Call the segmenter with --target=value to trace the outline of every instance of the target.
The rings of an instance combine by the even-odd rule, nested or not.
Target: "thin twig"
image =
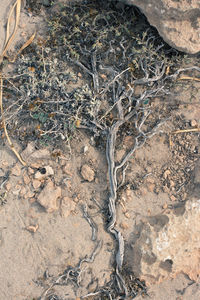
[[[91,227],[92,229],[92,238],[91,236],[92,241],[95,241],[97,238],[97,234],[98,228],[94,221],[92,220],[91,215],[90,217],[87,210],[87,206],[86,204],[82,206],[83,210],[83,214],[85,218]]]
[[[100,241],[97,241],[96,245],[93,250],[89,258],[86,256],[85,258],[81,259],[79,263],[76,267],[72,268],[71,267],[58,277],[42,294],[40,298],[40,300],[45,300],[47,295],[52,288],[57,285],[62,285],[61,280],[62,279],[64,279],[64,283],[62,284],[66,285],[68,284],[68,280],[73,279],[78,284],[80,280],[80,275],[82,271],[82,269],[81,268],[83,263],[92,263],[100,250],[102,246],[102,240],[98,240]]]
[[[24,166],[27,166],[27,163],[23,160],[21,156],[15,148],[8,134],[5,121],[3,111],[3,106],[2,102],[3,94],[3,81],[1,73],[0,74],[0,108],[2,119],[2,123],[5,135],[8,142],[10,148],[19,160]]]
[[[188,80],[199,81],[200,83],[200,78],[187,76],[183,76],[177,79],[178,80]]]
[[[193,67],[182,68],[176,71],[174,74],[166,76],[165,80],[171,78],[171,79],[175,79],[176,80],[180,73],[188,71],[196,70],[196,71],[200,72],[200,67],[195,66],[191,66]]]
[[[183,133],[196,132],[200,132],[200,128],[191,128],[189,129],[177,130],[170,133],[173,134]]]

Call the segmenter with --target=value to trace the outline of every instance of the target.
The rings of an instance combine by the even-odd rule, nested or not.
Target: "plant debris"
[[[12,97],[17,97],[15,103],[8,99],[5,109],[5,118],[9,132],[17,134],[20,140],[26,143],[31,140],[35,140],[39,143],[57,145],[61,141],[67,141],[81,128],[89,130],[96,139],[100,139],[100,144],[106,144],[106,154],[108,166],[110,194],[106,218],[106,229],[115,239],[116,245],[114,271],[108,287],[100,287],[93,295],[89,294],[82,298],[93,296],[97,299],[125,299],[136,296],[141,291],[146,292],[146,286],[133,276],[124,274],[124,240],[122,234],[116,227],[116,211],[117,191],[123,184],[128,161],[138,148],[142,147],[147,140],[160,132],[162,126],[169,117],[171,106],[161,103],[158,108],[154,109],[153,100],[162,96],[164,100],[170,93],[170,88],[175,82],[181,72],[199,72],[200,68],[192,67],[178,70],[183,61],[187,61],[187,57],[171,48],[164,43],[155,30],[151,28],[143,16],[136,8],[124,5],[118,7],[115,1],[85,1],[71,6],[63,5],[56,13],[52,10],[48,19],[49,30],[45,40],[38,38],[37,42],[23,52],[16,64],[15,75],[11,80],[7,78],[7,96],[12,93]],[[62,284],[68,284],[69,278],[77,283],[80,275],[82,262],[93,262],[98,244],[90,259],[83,259],[77,267],[69,269],[53,282],[45,292],[41,299],[45,297],[54,285],[59,285],[62,278]],[[125,136],[132,136],[134,143],[120,161],[116,161],[115,155]],[[85,212],[86,221],[91,222],[90,217]]]
[[[75,133],[77,128],[89,128],[97,137],[113,123],[116,105],[112,100],[127,91],[127,95],[123,97],[123,105],[134,106],[138,100],[134,96],[133,87],[137,78],[137,85],[144,84],[153,81],[139,82],[144,74],[144,70],[148,69],[146,76],[151,77],[161,68],[164,73],[170,65],[170,74],[184,57],[164,44],[137,9],[129,6],[117,8],[115,1],[107,1],[104,6],[97,1],[86,1],[81,3],[70,6],[62,5],[56,14],[53,10],[48,17],[49,30],[45,40],[40,37],[22,52],[16,63],[14,78],[7,79],[5,91],[7,100],[4,110],[5,119],[9,130],[9,134],[18,136],[20,140],[26,142],[36,140],[41,144],[56,144],[60,141],[68,141]],[[157,80],[156,96],[166,94],[168,90],[164,90]],[[144,105],[148,106],[153,95],[145,98]],[[17,99],[13,103],[13,98]]]

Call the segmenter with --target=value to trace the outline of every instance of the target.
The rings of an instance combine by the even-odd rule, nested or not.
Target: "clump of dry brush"
[[[170,88],[176,78],[182,70],[177,70],[185,57],[169,47],[162,41],[155,30],[151,28],[145,19],[138,10],[132,7],[123,5],[119,6],[116,1],[85,1],[72,6],[62,5],[53,10],[48,17],[49,32],[45,40],[40,38],[19,58],[16,65],[15,74],[12,79],[8,79],[7,94],[13,94],[5,109],[5,116],[11,135],[13,128],[20,138],[26,142],[31,139],[39,142],[57,144],[59,140],[69,140],[78,127],[87,129],[96,137],[102,137],[102,142],[106,140],[106,153],[108,166],[110,186],[110,193],[108,205],[107,230],[114,236],[117,243],[115,261],[114,276],[109,286],[100,289],[92,296],[102,297],[104,295],[110,299],[123,299],[129,296],[134,297],[136,293],[129,280],[123,278],[124,241],[122,235],[115,227],[117,190],[120,186],[119,173],[123,179],[127,162],[134,152],[158,131],[168,115],[160,111],[156,113],[151,106],[152,100],[162,95],[163,98],[170,93]],[[120,139],[123,134],[132,135],[135,144],[117,164],[115,160],[116,145],[120,143]],[[139,289],[145,289],[140,282]],[[13,102],[13,97],[18,100]]]
[[[179,54],[172,57],[172,49],[166,47],[156,34],[154,30],[150,28],[144,17],[135,8],[127,6],[117,7],[116,1],[105,1],[102,5],[102,1],[84,1],[73,6],[62,6],[49,14],[48,19],[49,30],[46,38],[39,38],[21,55],[16,64],[14,78],[8,79],[5,89],[8,98],[5,105],[5,117],[11,134],[17,135],[22,140],[26,142],[31,139],[52,144],[56,143],[60,140],[69,140],[75,131],[77,127],[84,127],[89,129],[97,135],[111,125],[115,117],[117,100],[120,98],[126,111],[134,107],[137,103],[137,99],[134,94],[134,86],[146,84],[146,91],[140,104],[147,106],[151,98],[160,93],[165,93],[163,81],[167,66],[174,68],[180,60]]]

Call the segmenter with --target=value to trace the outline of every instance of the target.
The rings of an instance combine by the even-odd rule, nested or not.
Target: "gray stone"
[[[127,246],[126,265],[128,265],[137,277],[146,281],[147,286],[160,283],[171,278],[175,278],[178,274],[183,273],[187,275],[192,280],[196,281],[199,277],[200,263],[200,237],[200,199],[196,200],[186,201],[185,208],[181,214],[176,214],[173,210],[164,215],[159,215],[147,217],[138,224],[131,235],[131,237]]]
[[[200,1],[196,0],[147,0],[119,0],[128,4],[137,6],[144,14],[147,18],[150,24],[155,27],[166,42],[173,47],[181,51],[192,54],[198,53],[200,50]]]

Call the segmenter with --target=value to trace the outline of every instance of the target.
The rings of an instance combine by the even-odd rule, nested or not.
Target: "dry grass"
[[[29,40],[22,46],[18,52],[14,57],[15,58],[10,58],[7,53],[9,51],[10,47],[11,44],[16,34],[19,23],[20,18],[21,4],[21,0],[16,0],[16,1],[11,8],[9,13],[6,30],[6,37],[5,42],[2,53],[0,56],[0,61],[1,65],[3,63],[3,59],[6,57],[10,63],[16,62],[15,61],[17,57],[22,51],[23,50],[31,44],[35,36],[35,33],[31,36]],[[3,129],[9,146],[12,151],[16,156],[21,163],[25,166],[27,165],[25,161],[23,160],[21,156],[15,148],[10,138],[8,133],[4,116],[3,105],[3,75],[1,71],[0,76],[0,106],[2,122]],[[13,16],[15,12],[15,22],[14,29],[12,33],[10,33],[11,21],[11,20]]]

